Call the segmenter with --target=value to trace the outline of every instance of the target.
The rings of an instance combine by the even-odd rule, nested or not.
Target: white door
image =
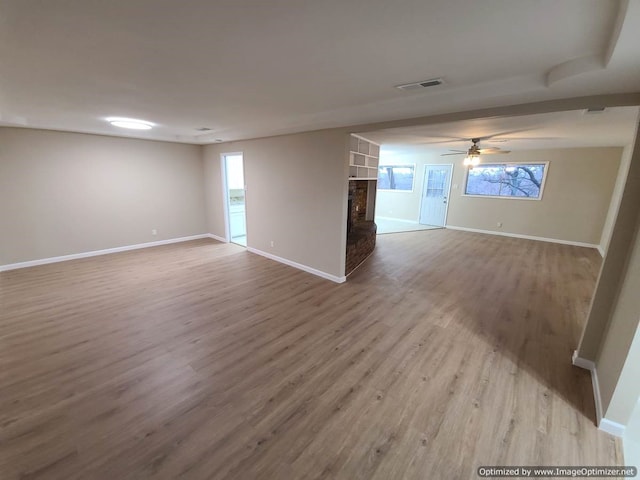
[[[420,219],[419,224],[438,226],[445,226],[451,180],[453,165],[426,165],[425,170],[421,202]]]

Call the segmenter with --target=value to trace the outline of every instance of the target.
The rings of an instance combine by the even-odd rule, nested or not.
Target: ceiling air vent
[[[395,88],[405,91],[409,91],[418,90],[426,88],[438,86],[444,84],[443,79],[439,78],[434,78],[436,79],[431,79],[418,82],[410,83],[409,84],[397,85]]]
[[[210,131],[213,129],[206,127],[201,127],[196,129],[197,131],[204,132]]]
[[[605,107],[591,107],[584,110],[585,115],[586,114],[597,114],[602,113],[605,111]]]

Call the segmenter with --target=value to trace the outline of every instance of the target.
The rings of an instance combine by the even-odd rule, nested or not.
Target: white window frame
[[[511,200],[542,201],[550,164],[549,161],[531,161],[529,162],[492,162],[482,163],[476,166],[477,167],[492,165],[528,165],[541,164],[545,165],[543,177],[541,183],[539,197],[535,198],[529,197],[485,195],[467,194],[466,191],[470,167],[465,169],[464,180],[462,191],[462,196],[466,197],[475,198],[500,199]]]
[[[379,169],[383,167],[409,167],[413,168],[413,175],[412,186],[411,190],[386,189],[378,188],[377,190],[382,192],[405,193],[413,193],[415,189],[416,181],[416,175],[417,167],[415,163],[412,164],[408,163],[404,163],[400,164],[379,164],[377,170],[379,173]],[[377,174],[376,182],[379,178]]]

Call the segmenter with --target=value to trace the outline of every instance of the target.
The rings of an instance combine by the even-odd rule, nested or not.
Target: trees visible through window
[[[396,165],[392,166],[388,165],[382,165],[378,167],[378,190],[413,191],[415,165]]]
[[[540,199],[547,169],[549,163],[515,164],[499,164],[481,164],[468,169],[465,194],[470,195],[502,197]]]

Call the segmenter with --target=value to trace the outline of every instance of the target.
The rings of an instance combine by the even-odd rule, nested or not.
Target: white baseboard
[[[599,245],[598,244],[597,249],[600,254],[603,259],[604,257],[606,252],[602,246],[603,245]]]
[[[564,240],[551,238],[527,235],[505,232],[477,229],[452,225],[446,225],[445,228],[455,230],[465,231],[469,232],[487,234],[502,236],[525,239],[531,240],[548,242],[568,245],[598,249],[600,246],[596,244]]]
[[[251,247],[247,247],[247,251],[251,253],[257,254],[278,262],[304,271],[337,283],[342,283],[346,281],[346,276],[339,277],[316,269],[275,255]]]
[[[625,432],[625,426],[616,422],[603,418],[599,425],[599,429],[617,437],[623,437]]]
[[[54,257],[3,265],[0,265],[0,272],[5,271],[42,265],[103,255],[139,249],[176,243],[205,238],[216,238],[207,233],[197,235],[137,244],[80,253]]]
[[[131,245],[67,255],[47,258],[4,265],[0,265],[0,272],[42,265],[115,253],[176,243],[205,238],[210,238],[224,243],[228,243],[226,239],[211,233],[190,236]],[[342,283],[346,281],[346,276],[340,277],[326,273],[308,266],[295,262],[249,247],[246,249],[251,252],[321,277],[338,283]]]
[[[594,399],[596,414],[596,424],[599,429],[615,436],[622,437],[625,430],[625,426],[605,418],[603,418],[603,414],[602,403],[597,372],[595,362],[579,357],[577,351],[574,351],[572,359],[573,365],[590,371],[591,376]]]
[[[226,239],[217,235],[209,233],[210,234],[207,234],[208,237],[223,243],[228,243],[230,242]]]
[[[600,391],[595,362],[579,357],[577,351],[574,351],[572,358],[572,364],[578,367],[589,371],[591,376],[595,407],[596,415],[596,425],[600,428],[602,420],[602,407]]]
[[[577,351],[574,351],[572,358],[572,363],[573,365],[590,371],[594,371],[595,369],[595,362],[579,357]]]
[[[602,415],[603,415],[602,403],[597,372],[598,371],[594,368],[591,372],[592,387],[594,396],[595,409],[596,413],[596,424],[600,429],[602,424],[603,419]]]

